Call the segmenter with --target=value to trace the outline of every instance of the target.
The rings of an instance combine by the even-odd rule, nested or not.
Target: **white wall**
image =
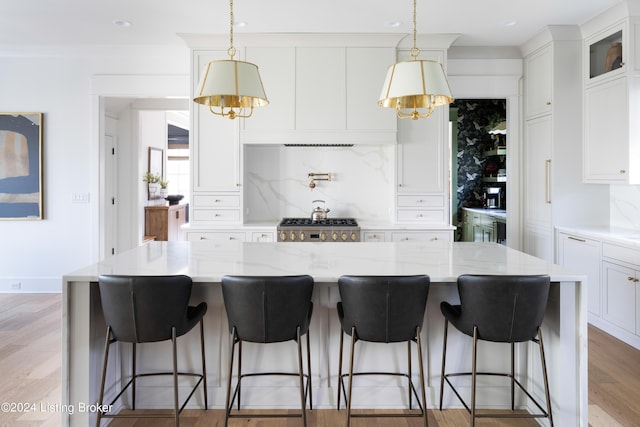
[[[92,78],[99,75],[189,75],[189,52],[187,48],[172,48],[108,47],[92,46],[86,49],[40,49],[0,50],[0,112],[44,112],[43,127],[44,221],[0,221],[0,291],[17,291],[12,285],[20,283],[22,291],[61,291],[61,275],[97,261],[94,257],[99,220],[96,214],[98,201],[96,165],[93,160],[98,158],[96,136],[92,134],[93,107],[92,96]],[[71,193],[90,193],[90,203],[72,203]]]

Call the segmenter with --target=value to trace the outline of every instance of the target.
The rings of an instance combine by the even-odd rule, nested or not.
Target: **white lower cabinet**
[[[639,293],[638,286],[640,271],[605,261],[602,264],[603,268],[604,302],[603,318],[614,325],[618,326],[631,333],[636,334],[640,331],[637,324],[638,298]]]
[[[414,241],[436,241],[453,242],[453,230],[425,229],[369,229],[361,231],[361,242],[391,242]]]
[[[601,272],[601,248],[602,244],[600,241],[576,235],[560,233],[558,243],[558,263],[569,270],[576,271],[586,274],[588,278],[587,293],[587,308],[590,316],[601,317],[601,288],[600,284]]]
[[[243,242],[247,240],[246,236],[246,232],[242,231],[226,231],[191,231],[187,232],[187,240],[191,242],[200,241],[205,241],[203,240],[219,243],[231,241],[239,241]]]
[[[567,269],[587,276],[587,297],[588,319],[590,323],[632,346],[640,350],[640,249],[624,243],[617,244],[618,240],[607,238],[600,239],[589,235],[559,232],[557,245],[558,249],[556,262]]]

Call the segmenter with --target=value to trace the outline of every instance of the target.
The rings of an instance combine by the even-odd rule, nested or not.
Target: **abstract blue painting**
[[[43,219],[42,162],[42,113],[0,113],[0,220],[15,219],[13,220]]]

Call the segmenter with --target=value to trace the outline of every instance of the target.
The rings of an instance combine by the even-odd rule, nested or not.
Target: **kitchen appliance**
[[[283,218],[277,228],[278,242],[360,242],[360,228],[356,220],[352,218],[327,218],[319,220],[314,220],[310,218]]]
[[[502,187],[486,187],[484,195],[484,207],[490,209],[502,209]]]
[[[327,219],[328,212],[330,212],[330,209],[326,209],[320,206],[316,206],[313,210],[311,215],[311,219],[314,221],[324,220]],[[320,203],[323,207],[325,203],[325,201],[323,200],[315,200],[311,203],[317,204],[315,203]]]

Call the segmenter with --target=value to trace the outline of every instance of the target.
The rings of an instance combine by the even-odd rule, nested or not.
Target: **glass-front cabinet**
[[[599,35],[593,40],[589,42],[588,62],[589,80],[605,74],[618,70],[624,66],[623,31],[621,28],[615,28],[613,31],[603,36]]]

